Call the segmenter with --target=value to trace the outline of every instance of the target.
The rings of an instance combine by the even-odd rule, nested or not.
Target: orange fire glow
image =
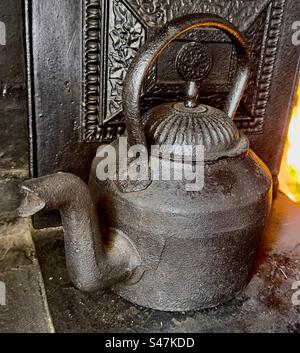
[[[289,128],[287,142],[285,148],[282,165],[279,176],[280,190],[286,194],[290,199],[296,202],[300,202],[300,80],[297,90],[295,104],[292,115],[291,122]]]

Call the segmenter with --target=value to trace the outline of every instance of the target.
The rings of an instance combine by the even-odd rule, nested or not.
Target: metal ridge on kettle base
[[[248,139],[236,129],[233,119],[247,84],[249,73],[249,53],[247,45],[237,29],[220,17],[206,14],[195,14],[181,17],[166,24],[140,51],[133,61],[127,75],[123,91],[123,105],[129,145],[142,145],[149,149],[150,145],[176,144],[181,146],[203,144],[205,152],[204,170],[205,184],[201,191],[188,192],[181,181],[152,180],[148,181],[133,181],[98,180],[96,171],[98,160],[97,155],[92,164],[88,187],[79,177],[66,173],[59,173],[27,181],[21,186],[25,196],[19,210],[20,215],[26,217],[34,214],[43,208],[60,210],[65,236],[66,261],[70,278],[77,288],[86,292],[108,287],[124,298],[139,305],[165,311],[185,311],[211,307],[224,303],[232,298],[246,286],[251,277],[251,271],[262,233],[270,211],[272,199],[272,178],[268,169],[249,147]],[[221,30],[229,36],[236,48],[237,58],[237,74],[227,101],[225,112],[197,103],[198,91],[197,83],[191,80],[187,86],[187,98],[186,102],[166,103],[151,109],[141,117],[140,110],[140,97],[144,79],[151,65],[165,48],[176,38],[191,29],[200,27],[213,27]],[[118,140],[112,144],[117,147]]]

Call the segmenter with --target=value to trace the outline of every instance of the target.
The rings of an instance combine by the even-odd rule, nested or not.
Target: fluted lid
[[[149,145],[157,145],[161,146],[161,151],[169,151],[168,146],[173,145],[182,146],[191,145],[189,146],[204,145],[204,157],[206,161],[212,161],[224,157],[233,157],[239,155],[249,148],[249,144],[248,139],[242,134],[240,134],[234,122],[223,112],[215,108],[205,105],[200,104],[194,107],[186,107],[184,103],[167,103],[153,108],[146,112],[143,118],[145,126],[147,139]],[[181,155],[176,156],[176,150],[174,154],[174,158],[182,159]]]

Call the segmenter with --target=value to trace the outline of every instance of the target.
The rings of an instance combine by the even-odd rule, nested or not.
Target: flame
[[[295,104],[293,110],[286,144],[283,157],[283,160],[279,176],[280,190],[286,194],[289,198],[295,202],[300,202],[300,80],[296,94]]]

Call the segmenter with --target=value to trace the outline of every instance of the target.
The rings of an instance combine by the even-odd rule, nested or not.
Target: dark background
[[[6,28],[6,45],[0,45],[0,129],[1,133],[0,142],[0,170],[23,169],[27,169],[28,161],[28,141],[26,105],[26,84],[24,46],[24,42],[25,32],[23,24],[22,11],[22,0],[0,0],[0,21],[4,23]]]

